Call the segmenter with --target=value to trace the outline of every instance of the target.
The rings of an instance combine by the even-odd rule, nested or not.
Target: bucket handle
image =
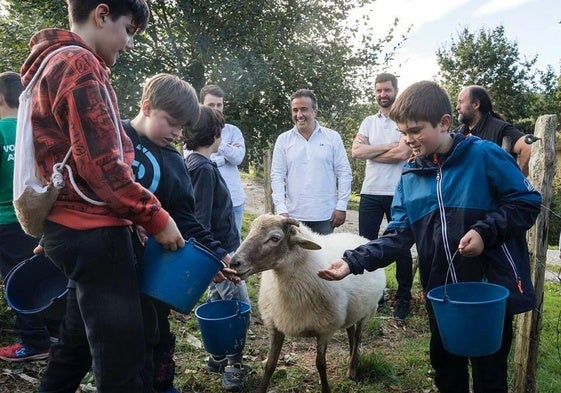
[[[12,267],[3,279],[3,281],[4,283],[8,282],[9,277],[22,265],[25,263],[30,262],[34,259],[35,259],[40,255],[32,255],[32,256],[24,260],[19,262],[13,267]]]
[[[445,279],[444,288],[444,295],[442,299],[434,299],[440,302],[443,302],[447,300],[449,301],[449,298],[447,294],[447,290],[448,278],[450,277],[452,278],[452,282],[454,282],[454,278],[451,274],[451,270],[453,266],[453,261],[460,249],[456,249],[450,260],[448,264],[448,267]]]

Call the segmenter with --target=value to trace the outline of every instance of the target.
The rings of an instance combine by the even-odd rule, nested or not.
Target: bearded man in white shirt
[[[292,119],[295,125],[292,129],[281,134],[277,139],[274,147],[271,172],[271,182],[273,200],[277,214],[293,218],[305,224],[317,233],[328,234],[345,222],[347,206],[351,191],[352,172],[341,137],[338,132],[322,126],[316,120],[318,108],[317,99],[313,91],[306,89],[299,89],[291,95]]]
[[[396,185],[401,177],[402,167],[411,154],[411,150],[398,130],[395,122],[388,117],[389,113],[396,98],[398,90],[397,79],[392,73],[380,73],[375,80],[375,97],[379,107],[378,113],[367,117],[363,120],[352,146],[352,158],[366,160],[365,175],[360,195],[359,214],[359,234],[371,240],[377,239],[384,215],[389,223],[391,219],[391,206]],[[394,319],[403,321],[410,313],[411,289],[413,280],[411,251],[405,250],[396,260],[396,278],[398,286],[395,296]]]

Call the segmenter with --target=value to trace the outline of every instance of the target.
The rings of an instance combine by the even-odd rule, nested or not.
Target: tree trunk
[[[515,345],[514,366],[514,393],[537,393],[536,375],[539,344],[542,322],[544,288],[547,254],[547,245],[549,222],[549,209],[552,191],[552,184],[556,166],[555,131],[557,124],[557,117],[553,115],[544,115],[539,117],[536,123],[534,135],[542,139],[534,143],[529,165],[530,169],[529,179],[533,185],[542,194],[542,208],[535,224],[527,233],[533,284],[536,292],[537,307],[533,310],[519,316],[517,321]]]
[[[265,203],[265,213],[274,213],[274,208],[272,199],[271,178],[270,179],[271,171],[271,164],[272,158],[271,154],[272,154],[270,149],[264,150],[264,159],[263,163],[264,169],[264,181]]]

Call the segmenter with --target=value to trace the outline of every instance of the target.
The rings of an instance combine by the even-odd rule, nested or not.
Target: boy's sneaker
[[[396,304],[393,316],[395,320],[399,321],[403,321],[404,320],[409,316],[410,312],[410,300],[398,299],[396,303]]]
[[[46,359],[49,354],[49,349],[38,351],[25,346],[21,343],[18,343],[0,348],[0,359],[10,362],[18,362],[36,360]]]
[[[228,391],[238,392],[242,390],[243,382],[243,377],[251,371],[251,367],[248,365],[237,363],[235,364],[226,366],[224,372],[222,385],[225,390]]]
[[[227,365],[227,359],[226,357],[220,358],[215,358],[211,355],[210,355],[207,361],[207,367],[208,371],[218,373],[223,373]]]

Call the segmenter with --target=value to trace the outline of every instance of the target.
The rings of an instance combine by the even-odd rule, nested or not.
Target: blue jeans
[[[145,322],[139,289],[135,258],[128,227],[108,227],[80,231],[47,221],[43,241],[45,252],[74,284],[67,298],[67,313],[63,324],[61,341],[53,346],[47,366],[40,383],[39,392],[75,392],[89,367],[93,367],[98,393],[118,392],[152,392],[151,375],[143,375],[146,359],[153,356],[146,351],[147,337],[153,333],[145,334]]]
[[[370,240],[373,240],[378,238],[380,228],[384,215],[389,223],[391,220],[391,204],[394,196],[388,196],[361,194],[359,206],[359,234]],[[411,300],[411,289],[413,280],[412,267],[412,258],[410,250],[404,250],[396,259],[396,279],[398,284],[398,288],[395,297],[396,299]]]
[[[327,221],[300,221],[307,226],[315,232],[319,234],[329,234],[333,233],[334,229],[330,220],[325,220]]]
[[[0,274],[4,279],[12,268],[21,262],[33,256],[33,249],[38,245],[39,240],[25,234],[18,222],[10,224],[0,225]],[[23,345],[39,351],[44,351],[50,347],[50,336],[58,337],[59,331],[60,319],[46,319],[37,315],[28,315],[15,312],[15,317],[14,332],[21,341]]]
[[[239,234],[240,240],[241,243],[241,239],[242,227],[244,210],[245,204],[240,204],[242,205],[235,206],[234,205],[233,210],[235,218],[235,224]]]

